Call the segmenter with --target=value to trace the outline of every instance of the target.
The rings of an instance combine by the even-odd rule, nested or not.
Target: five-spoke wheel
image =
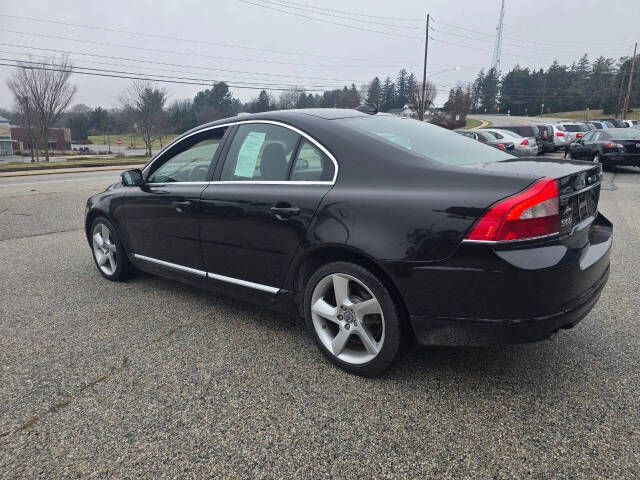
[[[309,280],[306,290],[305,307],[307,324],[319,347],[333,362],[349,371],[363,375],[374,375],[389,367],[397,355],[403,334],[402,319],[395,303],[384,284],[368,270],[358,265],[345,262],[335,262],[320,268]]]
[[[89,238],[95,262],[101,274],[106,278],[110,280],[123,280],[129,276],[133,268],[130,263],[123,249],[121,241],[115,228],[110,221],[103,217],[97,217],[92,224]]]

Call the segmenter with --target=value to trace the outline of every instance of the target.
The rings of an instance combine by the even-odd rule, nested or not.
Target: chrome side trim
[[[169,268],[216,280],[267,292],[273,294],[277,294],[281,289],[261,284],[225,276],[192,268],[137,254],[133,254],[134,258],[163,266]]]
[[[149,257],[137,254],[133,255],[137,259],[156,264],[169,268],[193,274],[199,276],[206,277],[207,272],[180,265]]]
[[[493,241],[483,240],[463,239],[462,243],[472,244],[491,245],[517,245],[524,242],[527,242],[555,237],[559,235],[559,233],[554,233],[545,235],[523,239],[511,240]]]
[[[247,281],[225,276],[211,273],[207,271],[207,277],[212,279],[217,280],[250,288],[267,292],[272,294],[276,294],[281,290],[278,288],[269,286],[252,282]]]
[[[184,137],[179,138],[171,142],[148,163],[142,169],[143,173],[155,162],[170,148],[178,142],[197,134],[207,131],[230,126],[253,123],[272,124],[287,128],[297,133],[311,142],[327,155],[334,165],[334,175],[332,180],[327,182],[297,181],[294,183],[303,184],[311,184],[334,185],[337,178],[339,168],[339,164],[333,155],[319,142],[312,137],[301,130],[288,124],[282,122],[270,120],[243,120],[212,126],[198,130]],[[292,184],[294,182],[282,181],[272,182],[266,181],[262,182],[242,181],[214,181],[213,183],[227,183],[284,184]],[[188,183],[186,182],[174,182],[177,183]]]

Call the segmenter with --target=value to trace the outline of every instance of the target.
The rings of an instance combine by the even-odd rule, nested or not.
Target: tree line
[[[619,115],[622,109],[631,67],[631,57],[622,57],[617,60],[601,56],[591,61],[586,54],[570,65],[563,65],[556,60],[546,69],[531,69],[517,65],[502,75],[494,69],[480,71],[471,87],[472,99],[472,111],[478,113],[505,113],[509,112],[513,115],[532,115],[589,109],[602,109],[605,114]],[[636,67],[632,81],[635,86],[630,99],[630,107],[640,107],[640,68]]]

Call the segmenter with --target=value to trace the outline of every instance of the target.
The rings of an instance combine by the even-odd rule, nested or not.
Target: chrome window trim
[[[133,254],[134,258],[163,266],[169,268],[207,278],[255,289],[273,294],[277,294],[280,290],[279,288],[248,281],[204,271],[157,259],[138,254]]]
[[[332,181],[241,181],[237,180],[229,181],[225,181],[221,180],[208,182],[183,182],[149,183],[144,185],[158,185],[181,184],[221,184],[225,183],[234,184],[260,184],[267,185],[272,184],[276,185],[283,184],[301,184],[308,185],[312,184],[321,185],[334,185],[338,175],[339,165],[335,157],[319,142],[308,134],[297,128],[288,124],[279,121],[269,120],[243,120],[212,126],[201,129],[183,137],[178,138],[165,147],[162,151],[157,154],[155,158],[145,165],[142,170],[143,173],[162,157],[164,153],[178,143],[194,135],[211,130],[245,124],[270,124],[280,126],[292,130],[312,143],[322,151],[334,164],[334,175]]]

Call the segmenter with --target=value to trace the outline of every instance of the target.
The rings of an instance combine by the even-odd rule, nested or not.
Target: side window
[[[255,123],[239,125],[226,156],[220,180],[227,181],[283,181],[287,180],[291,158],[300,138],[298,134],[287,128],[275,125]]]
[[[593,135],[590,140],[592,141],[596,141],[600,140],[602,136],[602,132],[598,131],[595,131]]]
[[[594,133],[590,132],[586,134],[582,137],[582,139],[585,143],[586,142],[593,140]]]
[[[206,181],[211,163],[224,134],[225,128],[218,128],[193,135],[177,143],[159,159],[152,164],[150,173],[147,177],[146,182],[151,183],[198,182]]]
[[[291,176],[291,180],[296,181],[332,181],[334,174],[334,165],[330,158],[325,154],[315,145],[305,139],[302,142],[296,157],[293,170]]]

